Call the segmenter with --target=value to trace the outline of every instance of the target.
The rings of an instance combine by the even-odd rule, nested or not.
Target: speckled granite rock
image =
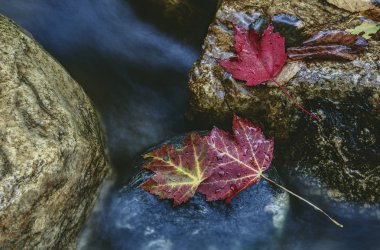
[[[97,227],[92,228],[93,232],[88,232],[87,240],[83,239],[79,249],[137,249],[185,249],[269,249],[279,248],[279,240],[284,229],[289,207],[289,195],[282,190],[263,180],[242,192],[228,206],[222,201],[208,203],[202,195],[197,194],[186,203],[174,208],[170,200],[160,200],[155,196],[143,190],[139,186],[152,174],[146,171],[142,171],[130,181],[115,190],[118,190],[108,198],[103,208],[103,214],[97,217]],[[267,175],[279,182],[281,182],[274,167],[268,170]],[[184,137],[179,136],[164,143],[180,144]],[[141,169],[144,159],[139,159],[134,165],[136,169]],[[95,241],[100,239],[102,243],[107,242],[107,247]],[[91,238],[91,233],[97,236]]]
[[[0,249],[68,249],[73,248],[77,236],[97,197],[99,187],[109,171],[101,131],[96,113],[90,101],[81,88],[54,59],[43,50],[34,40],[7,18],[0,15],[0,182]]]
[[[287,89],[308,109],[322,117],[322,122],[318,124],[304,114],[276,87],[268,86],[247,87],[242,82],[234,80],[216,63],[216,59],[224,59],[233,55],[233,39],[232,22],[246,28],[261,14],[273,15],[283,13],[296,16],[301,20],[304,26],[303,32],[305,36],[322,29],[343,29],[355,27],[360,21],[354,18],[353,13],[340,9],[321,0],[302,1],[298,0],[261,1],[257,0],[244,0],[222,1],[220,8],[205,40],[203,53],[191,72],[189,85],[190,95],[190,109],[187,116],[190,120],[219,125],[230,120],[233,112],[245,117],[262,126],[266,133],[275,137],[277,144],[277,155],[282,156],[283,162],[288,162],[291,167],[282,172],[289,173],[297,162],[297,173],[316,176],[332,190],[337,190],[346,198],[358,201],[373,202],[380,200],[380,169],[379,165],[380,159],[380,107],[379,103],[380,85],[380,47],[378,42],[371,42],[366,52],[355,61],[349,62],[315,61],[298,64],[300,69],[286,85]]]

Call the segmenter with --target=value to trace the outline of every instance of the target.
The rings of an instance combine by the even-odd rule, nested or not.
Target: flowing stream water
[[[161,25],[162,15],[149,15],[156,10],[141,0],[139,4],[130,5],[134,1],[111,0],[104,1],[74,0],[57,1],[49,0],[0,0],[0,13],[11,18],[33,35],[36,40],[61,63],[85,90],[99,111],[105,127],[108,147],[113,167],[119,177],[124,179],[133,175],[135,170],[130,168],[131,161],[147,148],[173,136],[196,129],[186,123],[183,115],[186,111],[188,98],[187,87],[188,73],[201,51],[201,43],[216,9],[216,1],[196,1],[195,7],[202,9],[203,16],[193,18],[204,20],[184,27],[189,30],[181,30],[181,26]],[[297,202],[293,202],[282,242],[283,249],[380,249],[380,225],[360,218],[349,221],[345,229],[341,230],[332,225],[312,209]],[[197,39],[180,39],[183,33],[188,33]]]

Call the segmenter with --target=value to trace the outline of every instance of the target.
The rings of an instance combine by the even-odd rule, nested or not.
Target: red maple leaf
[[[337,225],[344,227],[315,205],[272,180],[263,174],[270,166],[273,156],[274,142],[265,138],[260,128],[246,120],[234,115],[233,122],[233,135],[215,127],[208,135],[203,137],[194,133],[190,134],[184,139],[181,147],[165,144],[158,149],[143,156],[152,160],[145,163],[143,167],[156,173],[141,185],[143,189],[157,196],[161,199],[173,199],[175,206],[182,204],[192,197],[197,192],[203,193],[208,201],[225,199],[227,204],[241,192],[257,182],[262,178],[300,199],[321,212]]]
[[[181,149],[172,145],[164,145],[158,149],[145,155],[144,158],[148,158],[152,160],[146,163],[145,163],[143,167],[156,173],[144,183],[140,186],[145,190],[156,195],[161,199],[173,199],[174,203],[174,207],[185,202],[193,196],[201,182],[209,177],[212,173],[210,159],[213,159],[209,154],[208,146],[204,138],[194,133],[187,136],[184,140]]]
[[[260,128],[255,126],[248,121],[234,115],[233,122],[233,136],[226,132],[215,127],[206,138],[211,151],[216,155],[217,160],[214,162],[216,169],[213,173],[207,180],[203,181],[198,190],[205,195],[208,201],[223,199],[228,203],[242,191],[252,185],[258,182],[263,172],[269,168],[273,157],[274,142],[265,138]]]
[[[237,56],[224,60],[217,61],[221,66],[236,79],[246,81],[246,86],[255,86],[263,83],[269,80],[273,81],[301,110],[320,122],[320,118],[319,118],[301,106],[275,78],[281,71],[285,64],[287,58],[287,54],[285,51],[285,39],[278,33],[273,33],[273,26],[271,22],[264,32],[262,36],[254,30],[247,31],[235,25],[235,41],[234,45]]]

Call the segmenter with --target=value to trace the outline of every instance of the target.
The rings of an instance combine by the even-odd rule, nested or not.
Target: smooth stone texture
[[[138,186],[152,174],[146,171],[141,171],[126,185],[106,200],[107,205],[103,206],[103,214],[98,215],[98,234],[103,242],[109,242],[108,248],[117,249],[130,249],[133,245],[133,249],[248,249],[269,246],[276,246],[277,239],[281,236],[289,207],[289,198],[288,194],[263,180],[243,192],[228,205],[221,201],[208,203],[202,195],[197,194],[186,203],[174,208],[170,200],[160,200],[142,189]],[[265,174],[280,182],[276,171],[273,167]],[[81,249],[97,249],[98,244],[91,245],[83,244]],[[179,137],[169,142],[175,144],[181,141],[184,137]],[[134,165],[140,169],[144,161],[140,160]]]
[[[189,87],[191,100],[188,118],[197,122],[218,125],[230,121],[233,111],[261,126],[266,133],[275,138],[277,145],[276,156],[282,159],[279,163],[281,172],[289,177],[307,174],[325,184],[332,190],[338,190],[342,195],[341,200],[375,204],[380,201],[379,177],[380,173],[379,162],[380,148],[379,144],[380,114],[379,96],[380,92],[380,49],[379,42],[371,41],[369,47],[359,58],[351,62],[321,61],[299,63],[299,70],[285,86],[306,108],[322,117],[322,122],[318,124],[302,112],[276,87],[262,85],[254,87],[246,87],[243,82],[235,80],[218,65],[216,59],[224,59],[233,56],[233,36],[232,23],[248,28],[262,13],[273,15],[283,13],[295,16],[304,24],[303,35],[307,36],[317,31],[325,29],[341,29],[352,28],[361,22],[353,17],[353,14],[317,0],[303,1],[278,1],[238,0],[236,1],[223,1],[211,26],[205,41],[203,54],[195,64],[190,76]],[[305,184],[309,181],[304,178]],[[294,171],[294,165],[298,166]]]
[[[0,15],[0,186],[0,249],[74,249],[75,240],[95,202],[100,185],[109,172],[102,134],[97,115],[90,101],[81,88],[53,58],[48,54],[27,34],[6,17]]]

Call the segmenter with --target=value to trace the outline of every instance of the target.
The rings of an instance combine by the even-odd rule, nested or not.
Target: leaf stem
[[[311,206],[315,209],[319,211],[325,215],[327,217],[336,225],[339,227],[343,228],[343,225],[338,222],[335,220],[324,211],[309,201],[305,199],[291,191],[279,184],[272,180],[266,176],[262,174],[261,173],[262,178],[263,178],[267,181],[279,187],[292,195],[305,202]]]
[[[276,80],[273,77],[272,81],[276,83],[276,84],[290,99],[305,113],[309,115],[315,119],[319,122],[321,121],[321,119],[304,108],[296,99],[292,97],[288,91]]]

